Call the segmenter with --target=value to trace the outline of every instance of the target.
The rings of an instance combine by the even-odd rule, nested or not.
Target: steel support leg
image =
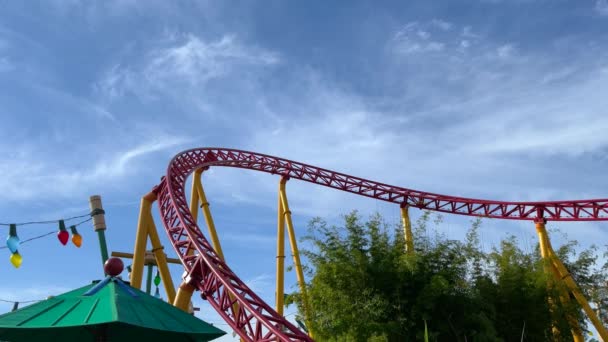
[[[291,216],[291,212],[289,208],[285,187],[288,178],[283,177],[280,182],[280,196],[286,224],[294,263],[297,279],[301,294],[303,307],[304,307],[304,316],[306,324],[309,330],[309,336],[313,337],[312,334],[310,320],[310,307],[309,305],[306,287],[305,280],[301,263],[294,229]]]
[[[172,280],[168,266],[167,260],[166,256],[164,252],[164,247],[161,245],[157,230],[153,221],[152,213],[148,213],[147,225],[148,227],[147,231],[151,242],[152,248],[160,275],[162,281],[167,295],[167,300],[169,303],[173,303],[175,298],[175,287]]]
[[[545,263],[545,272],[548,274],[552,274],[556,282],[560,288],[560,300],[563,305],[568,305],[570,301],[569,293],[561,286],[565,285],[571,292],[572,290],[564,276],[563,272],[560,271],[558,264],[563,266],[553,251],[545,225],[545,219],[538,219],[535,223],[540,245],[540,249],[541,255]],[[582,331],[576,318],[569,315],[567,319],[570,326],[573,339],[576,342],[585,342]],[[554,327],[553,329],[554,335],[559,335],[559,331]],[[579,304],[585,309],[583,305],[579,299]],[[588,307],[588,304],[585,299],[585,303]],[[570,276],[570,280],[574,283],[574,282]],[[587,314],[591,320],[591,318],[588,313]],[[575,283],[574,286],[578,289]]]
[[[180,285],[175,298],[174,305],[175,306],[187,312],[189,311],[189,306],[195,287],[191,285],[184,281]]]
[[[203,214],[211,239],[213,247],[216,252],[222,261],[226,261],[223,252],[212,216],[210,210],[208,201],[202,185],[201,176],[203,170],[197,170],[194,175],[193,182],[193,190],[196,189],[197,198],[200,202],[200,206],[203,212]],[[234,303],[233,308],[235,314],[238,313],[239,308],[238,304]],[[190,208],[193,209],[192,202]],[[233,300],[233,296],[229,296]],[[192,198],[195,198],[193,193]]]
[[[199,198],[201,202],[201,206],[203,213],[208,229],[212,242],[214,248],[220,258],[225,261],[224,255],[221,247],[215,226],[209,207],[209,203],[204,192],[200,176],[194,178],[193,182],[193,186],[196,187],[197,193]]]
[[[574,280],[569,272],[554,252],[553,250],[550,250],[552,262],[557,269],[564,283],[581,306],[586,315],[598,332],[603,341],[608,341],[608,330],[603,325],[596,313],[591,307],[586,298]]]
[[[157,266],[167,295],[168,302],[173,303],[175,296],[175,288],[169,270],[166,256],[163,250],[153,219],[151,208],[152,203],[157,200],[157,196],[153,191],[142,198],[140,209],[138,226],[136,239],[133,258],[133,262],[131,276],[131,286],[137,288],[141,288],[141,284],[143,276],[143,271],[145,260],[146,249],[148,238],[150,239]]]
[[[409,206],[405,205],[401,205],[401,216],[402,224],[404,232],[404,236],[406,245],[406,253],[410,255],[414,253],[414,246],[413,237],[410,218],[409,215]]]
[[[194,291],[194,287],[183,281],[177,290],[176,297],[173,305],[185,311],[188,311],[188,307],[192,296]],[[199,169],[194,172],[193,177],[191,190],[190,209],[191,214],[195,223],[197,223],[198,219],[198,210],[200,201],[197,188],[197,184],[201,182],[202,169]],[[188,250],[188,255],[192,255],[194,252],[193,248]]]
[[[276,306],[276,310],[280,315],[284,315],[284,271],[285,253],[284,249],[285,245],[285,213],[281,198],[281,186],[280,184],[278,199],[278,220],[277,239],[276,274],[276,296],[275,300]]]
[[[130,280],[130,283],[134,288],[141,289],[144,268],[146,247],[147,243],[148,228],[147,221],[151,212],[151,205],[156,199],[156,195],[152,192],[151,192],[141,198],[140,209],[134,251],[132,268]]]

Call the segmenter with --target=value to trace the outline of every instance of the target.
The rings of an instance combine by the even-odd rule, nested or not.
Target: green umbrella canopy
[[[181,310],[163,301],[131,287],[114,278],[108,278],[100,284],[92,284],[0,316],[0,341],[9,341],[13,342],[28,341],[165,341],[177,342],[185,341],[210,341],[226,333]]]

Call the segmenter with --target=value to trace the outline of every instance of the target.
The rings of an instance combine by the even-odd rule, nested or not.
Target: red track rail
[[[191,282],[240,336],[248,341],[313,341],[309,337],[298,330],[295,326],[279,315],[240,280],[218,256],[203,235],[190,213],[185,193],[186,178],[197,169],[213,166],[235,167],[281,175],[380,200],[418,208],[455,214],[516,220],[593,221],[608,220],[608,199],[538,202],[505,202],[456,197],[424,192],[388,185],[289,160],[252,152],[220,148],[199,148],[181,152],[173,158],[168,167],[167,174],[156,189],[159,198],[158,202],[164,226],[174,247],[184,266]],[[189,250],[197,250],[193,255],[189,255]]]

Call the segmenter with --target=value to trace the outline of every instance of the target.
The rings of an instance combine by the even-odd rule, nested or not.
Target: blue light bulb
[[[6,244],[8,248],[13,254],[16,253],[19,248],[20,244],[20,241],[16,231],[16,225],[11,223],[9,232],[9,236],[6,241]]]

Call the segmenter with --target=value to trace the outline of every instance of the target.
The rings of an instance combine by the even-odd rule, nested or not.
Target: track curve
[[[164,227],[174,247],[186,270],[186,280],[196,287],[230,326],[246,341],[313,341],[310,337],[300,331],[268,305],[241,281],[219,257],[205,238],[191,215],[185,193],[186,178],[197,169],[219,166],[249,169],[301,180],[367,197],[422,209],[462,215],[518,220],[593,221],[608,220],[608,199],[578,200],[539,202],[510,202],[485,200],[442,195],[393,186],[285,159],[258,153],[226,148],[197,148],[180,152],[170,162],[166,175],[154,190],[158,195],[158,203]],[[192,255],[189,251],[197,251]]]

